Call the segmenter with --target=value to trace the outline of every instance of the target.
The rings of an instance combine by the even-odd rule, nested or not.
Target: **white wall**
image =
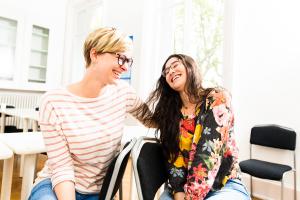
[[[297,178],[299,186],[300,174],[300,161],[299,157],[300,149],[300,108],[299,104],[300,100],[300,62],[299,58],[300,52],[300,28],[299,24],[300,14],[299,9],[300,5],[299,1],[293,0],[253,0],[251,1],[236,1],[235,9],[234,48],[234,70],[233,91],[236,120],[236,132],[240,146],[241,159],[245,159],[249,157],[249,136],[251,127],[256,124],[273,123],[293,128],[298,132],[297,147],[298,159],[297,166],[298,174]],[[270,156],[263,154],[261,156],[274,161],[289,161],[289,158],[282,158],[276,153]],[[290,177],[288,185],[292,186],[292,181]],[[272,196],[272,194],[263,194],[261,195]]]
[[[142,28],[143,12],[142,8],[143,6],[143,1],[137,0],[128,0],[124,1],[114,0],[110,0],[104,3],[106,11],[106,15],[104,18],[104,25],[107,26],[115,27],[130,35],[133,35],[133,40],[134,44],[133,55],[134,62],[132,68],[132,85],[137,89],[140,82],[139,73],[139,69],[141,68],[142,62],[140,59],[141,55],[140,49],[141,49]]]

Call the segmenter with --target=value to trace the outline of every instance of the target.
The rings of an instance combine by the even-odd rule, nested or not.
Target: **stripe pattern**
[[[134,115],[134,110],[141,102],[132,87],[120,80],[116,85],[110,85],[105,87],[99,97],[95,98],[85,98],[76,96],[72,94],[65,88],[48,92],[41,97],[40,115],[39,122],[47,150],[48,159],[42,171],[38,173],[36,183],[46,178],[51,178],[53,188],[60,182],[69,180],[74,182],[76,191],[83,193],[96,193],[100,191],[102,183],[108,167],[115,155],[119,150],[124,127],[124,121],[128,112]]]

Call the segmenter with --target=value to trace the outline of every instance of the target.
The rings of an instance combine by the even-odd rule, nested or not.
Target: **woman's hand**
[[[183,192],[178,192],[174,194],[174,200],[184,200],[185,198],[185,193]]]

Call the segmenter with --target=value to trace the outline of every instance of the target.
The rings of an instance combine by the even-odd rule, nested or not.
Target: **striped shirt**
[[[117,85],[110,85],[103,88],[99,97],[95,98],[85,98],[77,96],[71,93],[65,88],[48,92],[44,94],[41,101],[39,122],[47,150],[48,159],[42,171],[38,173],[36,183],[46,178],[51,178],[53,188],[60,182],[69,180],[74,182],[76,191],[83,193],[96,193],[100,191],[105,174],[110,163],[119,149],[123,132],[126,113],[130,113],[134,115],[133,111],[141,102],[132,88],[126,83],[122,81],[118,81]]]

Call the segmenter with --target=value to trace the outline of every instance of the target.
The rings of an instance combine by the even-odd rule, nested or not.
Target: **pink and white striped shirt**
[[[100,191],[105,174],[108,167],[115,155],[119,150],[124,127],[124,121],[126,117],[126,113],[130,113],[134,115],[133,111],[141,102],[132,88],[125,81],[118,81],[117,85],[110,85],[105,87],[99,97],[95,98],[85,98],[76,96],[65,89],[60,89],[48,92],[43,95],[40,108],[40,117],[39,122],[47,150],[48,159],[42,171],[38,173],[36,183],[46,178],[51,178],[53,187],[63,181],[69,180],[74,182],[76,191],[83,193],[96,193]]]

